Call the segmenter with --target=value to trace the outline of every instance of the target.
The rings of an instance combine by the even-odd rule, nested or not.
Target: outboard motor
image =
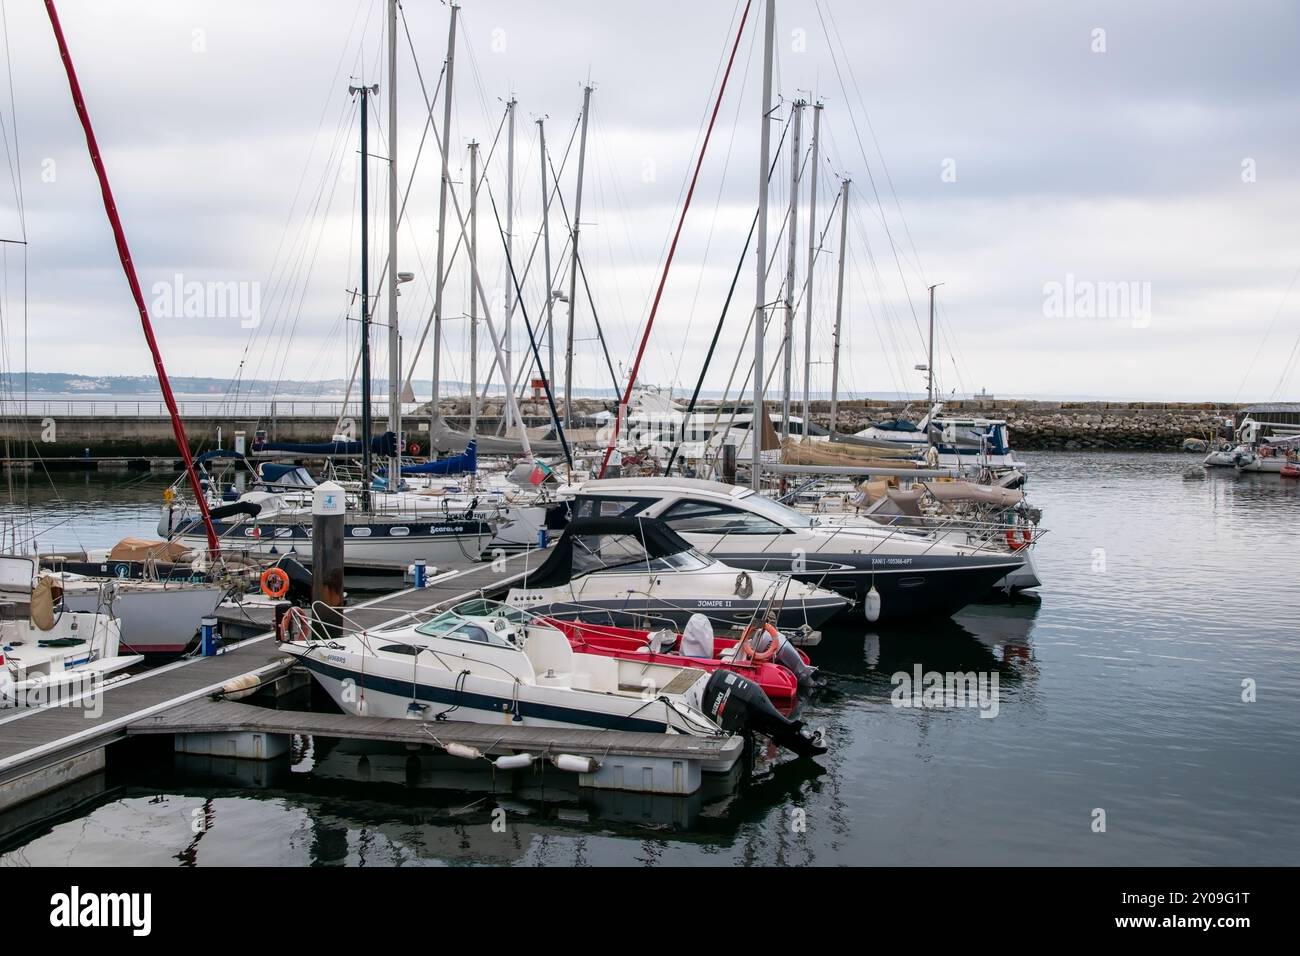
[[[276,566],[285,572],[289,579],[289,590],[287,596],[292,600],[299,602],[304,606],[310,607],[312,602],[312,572],[303,565],[294,557],[287,555],[282,557],[277,561]]]
[[[811,685],[816,671],[815,667],[806,662],[794,645],[782,634],[778,633],[775,639],[766,631],[761,631],[753,637],[755,650],[761,653],[766,651],[770,641],[774,639],[779,642],[777,652],[771,660],[789,670],[798,680],[800,687],[807,687]]]
[[[727,733],[758,732],[770,737],[777,744],[801,756],[817,756],[827,751],[820,729],[806,734],[802,721],[788,719],[778,712],[760,686],[732,671],[724,670],[715,671],[706,685],[702,700],[702,710]]]

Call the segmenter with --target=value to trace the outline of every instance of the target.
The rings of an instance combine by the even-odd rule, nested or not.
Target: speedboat
[[[749,488],[702,480],[672,477],[595,480],[573,486],[575,525],[594,514],[617,515],[620,520],[653,519],[714,559],[755,574],[789,575],[806,587],[825,588],[861,603],[872,621],[932,615],[945,616],[986,595],[994,583],[1022,567],[1025,559],[1015,552],[940,542],[933,533],[881,527],[873,523],[824,525],[820,519],[767,498]]]
[[[585,515],[573,519],[544,562],[507,593],[508,605],[545,616],[638,628],[684,627],[693,614],[703,614],[717,626],[727,628],[769,623],[784,631],[800,631],[800,641],[851,604],[843,595],[779,573],[730,564],[694,548],[668,525],[651,516],[599,517],[599,510],[588,503]],[[643,479],[606,479],[603,484],[639,481]],[[583,508],[581,497],[574,507]]]
[[[825,752],[819,735],[804,734],[801,722],[784,719],[764,698],[744,698],[734,711],[728,705],[741,685],[761,696],[762,691],[732,671],[710,673],[694,667],[576,652],[562,631],[504,606],[483,605],[484,614],[463,614],[454,608],[422,623],[405,622],[375,630],[341,629],[325,640],[314,640],[310,630],[279,646],[299,661],[345,714],[438,721],[453,720],[521,726],[587,728],[711,737],[742,730],[759,730],[788,748],[807,755]],[[754,715],[742,728],[733,725],[739,712]]]

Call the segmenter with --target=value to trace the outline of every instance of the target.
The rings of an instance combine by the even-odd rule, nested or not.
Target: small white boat
[[[0,555],[0,695],[0,707],[43,706],[92,688],[105,677],[142,661],[142,656],[120,656],[120,627],[109,614],[71,611],[55,605],[53,584],[49,579],[37,580],[37,562],[33,557]]]

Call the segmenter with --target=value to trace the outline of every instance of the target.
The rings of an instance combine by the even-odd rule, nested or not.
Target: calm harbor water
[[[1034,551],[1044,585],[1037,600],[981,604],[944,623],[878,633],[864,624],[830,633],[812,655],[827,683],[805,707],[805,719],[826,728],[833,748],[817,765],[761,759],[738,784],[716,782],[692,799],[669,799],[568,790],[552,775],[511,791],[485,774],[420,765],[402,755],[359,754],[340,744],[303,745],[284,770],[157,761],[114,773],[106,789],[55,821],[7,838],[0,817],[0,863],[203,865],[520,863],[525,864],[1297,864],[1300,851],[1300,487],[1277,477],[1212,473],[1200,481],[1181,477],[1193,459],[1179,454],[1026,454],[1033,468],[1028,490],[1050,530]],[[42,548],[108,544],[125,534],[152,534],[165,480],[76,476],[29,491]],[[998,707],[991,719],[973,708],[923,709],[893,707],[891,676],[918,666],[925,671],[973,671],[998,675]],[[1255,701],[1243,702],[1243,682],[1254,682]],[[5,517],[27,509],[5,502]]]

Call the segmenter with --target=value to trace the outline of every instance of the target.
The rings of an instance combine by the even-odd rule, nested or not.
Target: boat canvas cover
[[[317,483],[304,466],[267,462],[262,464],[258,470],[261,479],[268,484],[306,488],[314,488]]]
[[[766,403],[761,403],[760,421],[761,451],[775,450],[782,447],[771,419],[771,415],[768,413]]]
[[[534,572],[526,576],[524,587],[542,588],[563,586],[581,575],[597,571],[637,564],[647,566],[656,559],[694,550],[690,544],[658,520],[646,518],[593,517],[572,519],[545,562]]]
[[[446,458],[419,463],[403,464],[400,471],[404,475],[454,475],[477,472],[477,442],[471,438],[461,454],[450,456]],[[378,470],[381,475],[386,475],[386,468]]]
[[[881,439],[864,438],[859,436],[836,432],[829,435],[832,443],[869,449],[878,456],[886,458],[906,458],[913,457],[918,454],[917,450],[924,442],[918,442],[914,445],[900,442]]]
[[[1011,507],[1021,502],[1024,498],[1023,492],[1007,488],[1003,488],[963,481],[952,482],[929,482],[922,485],[936,501],[942,504],[953,504],[967,502],[996,505],[1002,507]]]
[[[430,433],[430,448],[438,453],[449,454],[465,449],[471,440],[475,441],[477,453],[483,455],[521,456],[525,453],[521,441],[517,439],[484,435],[474,435],[451,428],[440,416],[433,424]],[[532,453],[536,455],[559,455],[563,453],[563,447],[559,441],[530,441]]]
[[[156,540],[128,537],[120,540],[108,551],[108,559],[112,561],[143,561],[152,560],[175,563],[188,559],[190,555],[190,549],[175,541]]]
[[[921,496],[921,490],[891,491],[887,493],[888,499],[897,510],[898,514],[910,517],[922,517],[919,501]]]
[[[900,469],[919,468],[918,463],[904,459],[882,459],[877,457],[878,449],[845,444],[832,445],[825,442],[787,440],[782,446],[782,459],[785,464],[821,466],[874,467]]]
[[[252,451],[259,454],[273,453],[320,456],[360,456],[363,450],[362,443],[358,441],[336,441],[313,443],[296,443],[267,441],[253,444]],[[391,458],[397,456],[397,435],[389,431],[371,439],[371,453],[382,458]]]

